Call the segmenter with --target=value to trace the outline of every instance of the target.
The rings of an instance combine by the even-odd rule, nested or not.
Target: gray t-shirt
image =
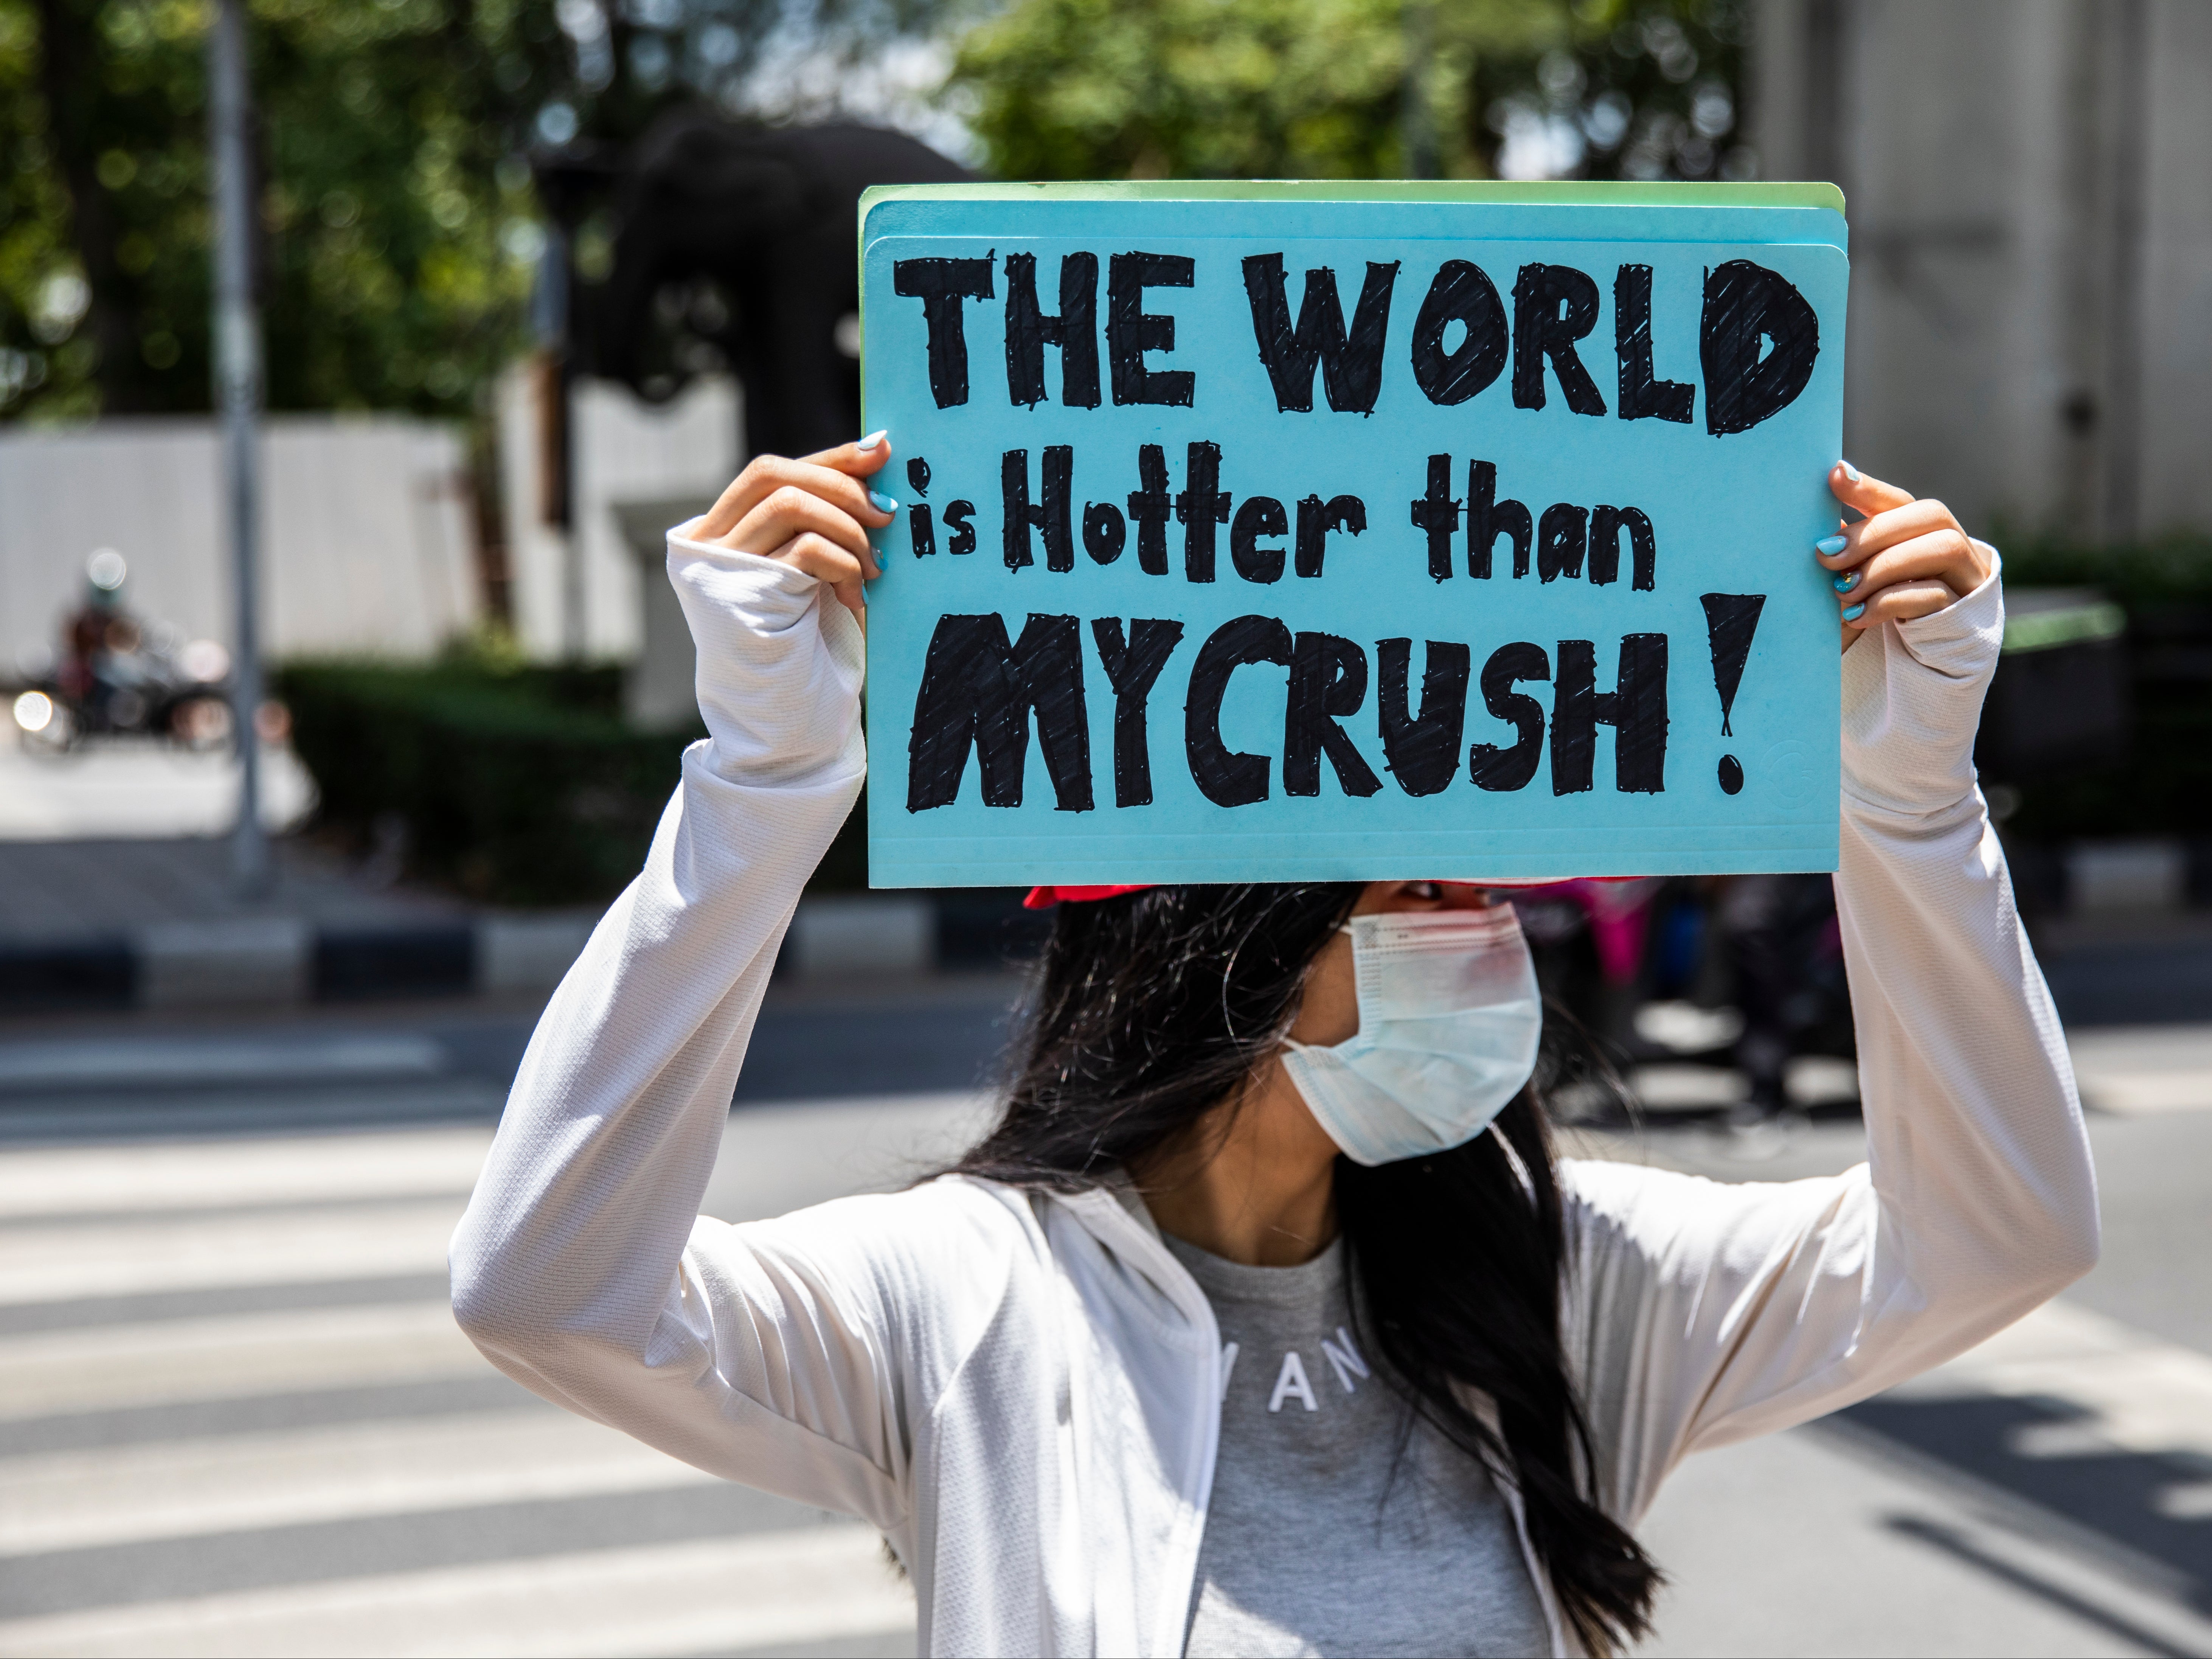
[[[1225,1346],[1220,1443],[1184,1652],[1191,1656],[1535,1655],[1549,1651],[1548,1635],[1509,1511],[1485,1471],[1421,1422],[1405,1437],[1410,1409],[1354,1341],[1342,1241],[1300,1267],[1266,1268],[1234,1264],[1170,1237],[1164,1241],[1210,1297]]]

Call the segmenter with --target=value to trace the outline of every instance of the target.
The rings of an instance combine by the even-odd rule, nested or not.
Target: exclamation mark
[[[1765,598],[1764,594],[1740,595],[1710,593],[1700,596],[1707,618],[1713,678],[1722,712],[1722,735],[1733,736],[1729,720]],[[1724,793],[1732,796],[1741,792],[1744,783],[1743,768],[1733,754],[1724,754],[1718,763],[1718,781]]]

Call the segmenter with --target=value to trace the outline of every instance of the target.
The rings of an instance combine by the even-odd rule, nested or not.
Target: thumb
[[[1917,498],[1899,488],[1863,474],[1848,461],[1838,461],[1831,470],[1828,479],[1832,494],[1845,507],[1866,517],[1912,502]]]
[[[878,471],[890,459],[891,449],[885,433],[878,432],[868,439],[840,446],[802,458],[805,463],[821,466],[864,479]]]

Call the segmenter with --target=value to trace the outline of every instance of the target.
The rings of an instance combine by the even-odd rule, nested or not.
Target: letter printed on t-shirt
[[[1285,1352],[1268,1407],[1271,1413],[1279,1412],[1286,1398],[1296,1396],[1309,1412],[1318,1411],[1318,1401],[1310,1383],[1299,1354],[1295,1349]]]
[[[1355,1374],[1361,1378],[1369,1377],[1370,1372],[1346,1328],[1340,1325],[1335,1331],[1342,1346],[1324,1337],[1322,1342],[1322,1352],[1331,1365],[1344,1392],[1350,1394],[1356,1392],[1356,1385],[1352,1379]]]

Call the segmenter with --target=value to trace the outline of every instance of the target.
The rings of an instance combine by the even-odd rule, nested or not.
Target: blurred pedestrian
[[[1727,957],[1734,1000],[1744,1022],[1732,1056],[1747,1082],[1747,1096],[1730,1113],[1733,1127],[1754,1128],[1792,1109],[1787,1092],[1787,1067],[1844,1001],[1840,935],[1831,878],[1824,874],[1744,874],[1724,878],[1715,907],[1715,929]]]
[[[708,740],[693,748],[643,874],[611,911],[541,1021],[453,1255],[456,1315],[493,1361],[538,1392],[711,1471],[876,1525],[914,1578],[928,1653],[1556,1653],[1616,1650],[1647,1631],[1660,1574],[1632,1532],[1668,1472],[1687,1453],[1785,1427],[1875,1393],[1980,1341],[2088,1269],[2098,1249],[2094,1185],[2065,1051],[1970,765],[1975,725],[2002,627],[1996,559],[1942,508],[1838,466],[1830,485],[1862,519],[1818,550],[1843,597],[1846,644],[1840,924],[1857,1019],[1871,1164],[1829,1180],[1721,1186],[1640,1166],[1556,1159],[1533,1088],[1541,1013],[1513,910],[1480,887],[1409,881],[1040,890],[1055,914],[1018,1066],[997,1126],[941,1178],[735,1228],[697,1216],[753,1020],[797,896],[860,787],[861,581],[878,574],[865,538],[896,506],[867,488],[890,452],[882,434],[801,461],[755,460],[708,514],[672,532],[669,563],[696,640]]]

